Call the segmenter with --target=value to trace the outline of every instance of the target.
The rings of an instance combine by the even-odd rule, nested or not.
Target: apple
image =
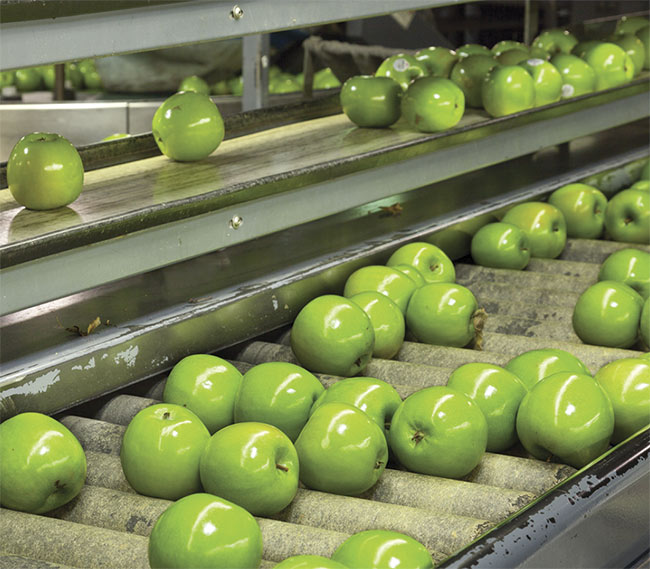
[[[539,107],[557,102],[561,99],[562,93],[563,80],[561,75],[557,68],[548,61],[538,58],[530,58],[521,62],[520,66],[524,68],[531,76],[534,82],[535,98],[535,106]]]
[[[461,478],[473,470],[479,463],[485,452],[488,435],[488,427],[485,417],[477,404],[460,392],[445,386],[435,386],[422,389],[408,396],[402,403],[393,417],[389,434],[389,442],[391,450],[402,465],[411,471],[426,474],[451,478]]]
[[[650,181],[650,160],[649,160],[645,162],[644,166],[643,166],[639,175],[639,180],[643,180]]]
[[[430,553],[423,544],[409,536],[395,531],[374,529],[359,532],[352,535],[339,546],[332,555],[332,559],[349,568],[380,569],[433,569],[434,563]]]
[[[627,189],[619,192],[610,199],[605,214],[605,229],[612,240],[625,242],[646,244],[650,243],[650,195],[647,191]]]
[[[644,304],[641,313],[639,329],[639,335],[644,346],[644,349],[650,349],[650,297],[644,301]],[[650,353],[642,355],[650,360]]]
[[[492,46],[491,51],[495,56],[499,56],[500,54],[514,49],[518,49],[522,51],[528,52],[529,48],[523,43],[517,41],[511,40],[503,40],[498,42]]]
[[[401,99],[403,91],[396,81],[388,77],[354,76],[345,81],[340,92],[340,99],[342,110],[349,119],[359,127],[388,127],[397,121],[401,115]]]
[[[475,321],[479,314],[478,304],[472,292],[464,286],[452,283],[430,283],[416,290],[409,303],[406,315],[407,329],[421,342],[438,345],[462,348],[468,345],[477,336],[477,326]]]
[[[535,104],[535,88],[533,79],[527,71],[518,65],[498,66],[488,73],[481,87],[483,106],[492,117],[500,117],[533,108]]]
[[[650,25],[647,25],[637,30],[634,35],[641,40],[644,46],[644,52],[645,56],[643,69],[650,69]]]
[[[313,404],[324,391],[324,387],[316,377],[302,367],[286,362],[265,362],[251,368],[244,375],[234,403],[234,422],[257,421],[275,426],[287,435],[291,441],[295,441],[308,418]]]
[[[340,563],[324,556],[306,554],[308,555],[296,555],[287,558],[275,565],[273,569],[347,569],[349,568]]]
[[[478,265],[489,267],[522,270],[528,265],[531,255],[527,235],[518,227],[509,223],[496,222],[486,224],[477,231],[472,238],[471,245],[471,255],[474,262]]]
[[[454,65],[450,74],[450,79],[464,92],[466,106],[474,108],[482,108],[483,106],[481,90],[483,82],[490,71],[499,66],[499,63],[490,55],[473,54],[462,58]]]
[[[479,406],[486,419],[488,434],[486,450],[490,452],[500,452],[512,447],[517,441],[516,426],[516,417],[520,402],[528,391],[527,387],[523,383],[517,376],[500,366],[486,363],[469,363],[460,366],[453,371],[448,380],[447,387],[463,393]]]
[[[269,79],[268,89],[270,94],[281,94],[292,93],[300,91],[302,88],[296,77],[288,73],[281,73]]]
[[[161,152],[168,157],[177,161],[196,161],[207,157],[219,146],[225,135],[223,119],[217,107],[207,95],[190,91],[185,91],[173,95],[164,101],[156,111],[152,121],[152,127],[154,138]]]
[[[242,380],[242,374],[229,362],[219,357],[206,354],[193,354],[181,359],[172,369],[167,379],[163,393],[163,402],[173,404],[180,405],[188,409],[198,416],[211,434],[233,422],[234,403]]]
[[[505,369],[519,378],[528,390],[532,389],[542,379],[559,372],[567,372],[590,375],[589,369],[574,355],[564,350],[551,348],[543,348],[524,352],[514,357],[505,365]]]
[[[14,84],[19,92],[29,92],[37,90],[42,87],[42,78],[40,73],[37,68],[32,67],[32,68],[19,69],[14,72]]]
[[[313,88],[317,90],[326,89],[330,89],[340,87],[341,83],[329,66],[316,72],[315,71],[313,78]]]
[[[598,277],[599,282],[605,280],[622,282],[629,286],[638,292],[645,301],[650,295],[650,253],[634,248],[626,248],[614,252],[607,257],[601,266]]]
[[[177,91],[180,92],[187,91],[191,91],[202,94],[206,95],[210,95],[210,88],[205,80],[200,77],[196,75],[191,75],[183,79],[179,85]]]
[[[634,75],[635,70],[633,61],[623,48],[613,43],[608,42],[604,42],[591,47],[584,53],[583,58],[594,70],[596,74],[596,89],[601,90],[616,87],[630,81]]]
[[[299,363],[311,371],[342,376],[351,376],[362,372],[371,359],[374,346],[374,331],[370,319],[360,307],[346,298],[336,295],[322,295],[312,300],[301,309],[294,322],[291,333],[291,343],[292,349]]]
[[[366,377],[355,377],[341,380],[333,384],[321,394],[312,407],[311,413],[326,403],[336,402],[347,403],[365,412],[387,435],[390,423],[395,412],[402,401],[399,395],[392,385],[378,379]]]
[[[530,57],[529,51],[524,49],[514,48],[502,52],[495,56],[495,59],[502,65],[506,66],[513,65],[517,65],[529,59]]]
[[[213,435],[205,447],[200,459],[200,478],[205,491],[226,499],[244,508],[254,515],[261,516],[272,516],[287,507],[297,493],[299,472],[298,457],[292,441],[280,430],[272,425],[256,422],[240,422],[225,427]]]
[[[12,149],[7,164],[7,181],[10,192],[17,202],[28,209],[37,210],[47,210],[59,208],[74,202],[79,196],[83,188],[84,172],[83,164],[77,150],[66,138],[54,133],[42,133],[38,132],[23,136]]]
[[[384,471],[388,458],[388,449],[383,430],[366,413],[348,403],[333,402],[322,405],[315,410],[301,432],[295,444],[299,459],[300,469],[300,481],[308,487],[320,491],[353,496],[361,494],[373,486]]]
[[[400,247],[391,255],[386,263],[388,267],[395,267],[398,265],[410,265],[416,268],[422,275],[426,283],[441,282],[454,282],[456,278],[454,264],[442,249],[430,243],[424,242],[412,242]]]
[[[15,77],[15,71],[0,71],[0,89],[14,85]]]
[[[541,32],[532,42],[531,46],[543,49],[550,54],[556,54],[560,53],[569,54],[578,42],[577,38],[567,30],[561,29],[548,29]]]
[[[465,101],[463,92],[455,83],[448,79],[433,77],[423,77],[412,82],[405,91],[401,104],[401,112],[411,127],[422,132],[438,132],[452,128],[461,120],[465,107]]]
[[[184,569],[190,567],[211,567],[217,569],[256,569],[260,566],[263,548],[262,535],[259,525],[253,516],[244,509],[222,498],[205,493],[198,493],[182,498],[168,507],[156,521],[149,538],[148,551],[149,562],[152,569]]]
[[[351,296],[350,300],[363,309],[370,319],[373,327],[375,340],[372,355],[377,358],[392,359],[402,346],[405,333],[405,325],[404,316],[399,307],[388,297],[378,292],[372,291],[366,291]]]
[[[224,79],[216,82],[211,86],[210,90],[211,94],[219,96],[222,95],[226,95],[231,94],[231,89],[230,89],[228,80]]]
[[[402,312],[406,313],[406,308],[411,296],[417,287],[414,280],[410,278],[404,273],[389,266],[377,265],[368,265],[353,272],[348,278],[344,286],[344,296],[349,298],[361,292],[374,291],[385,295],[395,303]]]
[[[521,229],[527,236],[532,257],[547,258],[556,258],[561,254],[565,247],[567,235],[566,223],[562,212],[552,204],[541,202],[524,202],[509,209],[502,219],[502,222],[513,224]]]
[[[400,53],[386,58],[380,65],[376,71],[375,75],[379,77],[388,77],[398,82],[403,90],[406,90],[411,82],[418,78],[423,77],[427,74],[425,65],[413,56]]]
[[[615,34],[620,35],[631,33],[633,34],[646,26],[650,25],[650,22],[647,18],[638,16],[624,16],[617,21],[615,30]]]
[[[199,463],[202,452],[210,437],[208,430],[198,417],[191,411],[179,405],[160,403],[143,409],[136,414],[127,427],[122,442],[120,458],[125,477],[136,492],[153,497],[174,500],[201,490]]]
[[[561,53],[551,57],[551,62],[558,70],[562,76],[564,83],[562,93],[562,99],[580,96],[595,91],[597,82],[596,74],[593,68],[585,61],[574,55]]]
[[[580,183],[572,183],[563,186],[554,191],[548,199],[548,203],[554,206],[562,212],[567,225],[567,236],[574,238],[596,239],[600,237],[604,229],[605,212],[607,205],[607,197],[595,187]]]
[[[617,348],[629,348],[636,343],[643,301],[642,297],[633,289],[627,285],[616,281],[601,281],[589,287],[581,294],[575,306],[572,319],[575,332],[584,343]]]
[[[467,57],[473,55],[484,55],[492,57],[493,55],[491,50],[485,46],[477,44],[464,44],[456,49],[457,55],[461,58]]]
[[[5,508],[36,514],[42,514],[65,504],[75,498],[85,483],[87,466],[85,454],[78,440],[65,426],[58,421],[44,414],[32,412],[24,412],[5,420],[0,425],[0,504]]]
[[[632,184],[629,189],[646,191],[650,191],[650,180],[644,179],[643,180],[639,180]]]
[[[239,76],[228,80],[228,85],[230,93],[236,96],[243,96],[243,76]],[[272,78],[270,73],[269,75],[269,80]]]
[[[638,76],[644,67],[646,62],[646,49],[644,44],[637,36],[632,33],[627,34],[617,35],[610,38],[610,41],[622,48],[631,59],[634,65],[634,76]]]
[[[402,264],[398,264],[396,265],[392,265],[392,268],[398,270],[406,275],[414,281],[417,287],[423,286],[426,282],[421,272],[412,265]]]
[[[448,78],[452,68],[459,58],[455,51],[449,49],[441,46],[434,46],[419,50],[414,55],[417,60],[425,66],[428,75],[435,77]]]
[[[604,41],[596,40],[585,40],[587,41],[582,41],[575,45],[571,52],[571,54],[582,58],[587,51],[589,49],[602,43]]]
[[[590,375],[567,372],[561,372],[552,375],[537,383],[523,399],[520,405],[516,422],[519,439],[527,451],[540,460],[558,460],[575,468],[581,468],[595,459],[607,450],[614,427],[614,414],[612,405],[606,393]]]
[[[615,424],[611,442],[616,444],[631,436],[650,423],[650,361],[642,358],[622,358],[609,363],[600,368],[594,378],[608,395],[613,407]]]

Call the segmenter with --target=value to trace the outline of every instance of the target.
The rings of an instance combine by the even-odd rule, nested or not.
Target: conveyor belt
[[[508,454],[486,453],[479,466],[463,480],[451,480],[405,472],[390,464],[377,485],[358,499],[301,489],[292,504],[273,519],[259,519],[264,539],[264,564],[269,566],[291,555],[309,553],[329,556],[348,535],[361,530],[380,527],[409,533],[426,545],[437,562],[441,562],[529,505],[534,507],[538,498],[574,474],[574,468],[531,459],[517,446]],[[39,563],[26,561],[24,566],[119,567],[146,567],[146,539],[158,515],[169,505],[167,501],[136,495],[124,478],[118,457],[124,428],[137,411],[160,400],[165,381],[160,379],[140,383],[122,393],[82,407],[60,417],[81,441],[88,457],[88,478],[80,497],[46,517],[2,510],[0,517],[0,566],[17,566],[21,557],[37,559]],[[596,280],[598,264],[612,251],[627,245],[602,241],[571,240],[560,260],[533,260],[526,271],[488,269],[457,262],[458,281],[475,292],[481,304],[488,308],[488,322],[484,351],[432,346],[406,341],[395,360],[373,359],[365,373],[393,383],[403,397],[424,386],[444,384],[451,370],[466,362],[481,361],[503,364],[514,355],[533,348],[558,346],[579,356],[593,372],[610,360],[639,354],[634,350],[619,350],[585,345],[572,335],[570,320],[573,304],[579,293]],[[242,372],[263,361],[294,361],[285,334],[276,335],[276,343],[256,340],[226,353]],[[522,315],[512,311],[510,303],[500,301],[498,291],[509,291],[509,300],[527,309]],[[327,387],[340,378],[321,375],[317,376]]]

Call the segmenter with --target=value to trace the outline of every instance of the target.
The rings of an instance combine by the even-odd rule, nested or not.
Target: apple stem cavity
[[[276,468],[284,472],[288,472],[289,470],[289,468],[285,466],[280,464],[276,464]]]
[[[420,431],[416,431],[413,435],[411,439],[416,445],[424,439],[424,434]]]
[[[483,332],[487,318],[487,311],[483,308],[478,308],[472,316],[472,324],[475,331],[475,335],[473,343],[473,349],[478,350],[483,350]]]

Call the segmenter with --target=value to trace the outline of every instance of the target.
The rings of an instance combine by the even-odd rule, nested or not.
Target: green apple
[[[487,223],[477,231],[472,238],[471,245],[471,255],[474,262],[479,265],[489,267],[522,270],[528,265],[531,255],[527,235],[518,227],[508,223],[501,222]]]
[[[242,379],[242,374],[229,362],[216,356],[205,354],[193,354],[181,359],[172,369],[167,379],[163,393],[163,402],[178,405],[185,407],[197,415],[211,434],[233,422],[234,404]]]
[[[551,62],[558,70],[562,76],[564,84],[562,91],[562,99],[580,96],[595,91],[597,82],[596,74],[593,68],[585,61],[574,55],[561,53],[551,57]]]
[[[558,208],[551,204],[542,202],[526,202],[516,205],[507,211],[501,222],[513,224],[523,230],[528,239],[532,257],[547,258],[557,258],[562,252],[566,244],[567,233],[566,222],[562,213]]]
[[[605,229],[610,238],[617,241],[646,244],[650,243],[650,195],[647,191],[627,189],[619,192],[610,199],[605,213]]]
[[[596,239],[600,237],[604,229],[605,212],[607,205],[607,197],[595,187],[580,183],[572,183],[563,186],[554,191],[547,201],[562,212],[567,225],[567,236],[574,238]]]
[[[254,515],[261,516],[272,516],[287,507],[297,493],[299,472],[298,457],[292,441],[281,431],[272,425],[256,422],[240,422],[225,427],[213,435],[205,447],[200,459],[200,478],[205,491],[226,499],[244,508]]]
[[[601,90],[616,87],[630,81],[634,75],[635,70],[633,61],[623,48],[613,43],[608,42],[604,42],[590,48],[584,53],[583,58],[594,70],[596,74],[596,89]]]
[[[634,35],[641,40],[644,46],[644,52],[645,56],[643,69],[650,69],[650,25],[647,25],[637,30]]]
[[[385,436],[388,432],[390,423],[395,412],[402,401],[399,395],[392,385],[378,379],[366,377],[355,377],[341,380],[333,384],[321,394],[312,407],[311,413],[324,404],[334,402],[347,403],[363,411],[384,430]]]
[[[464,44],[455,50],[460,59],[466,57],[473,55],[484,55],[492,57],[493,55],[491,50],[485,46],[477,44]]]
[[[254,421],[273,425],[286,434],[294,442],[309,417],[311,406],[324,391],[324,387],[316,377],[302,367],[286,362],[265,362],[251,368],[244,375],[234,403],[234,422]]]
[[[269,79],[268,89],[270,94],[281,94],[292,93],[300,91],[302,88],[296,77],[288,73],[281,73],[276,76]]]
[[[558,460],[576,468],[581,468],[595,459],[607,450],[614,427],[614,414],[612,405],[606,393],[590,375],[560,372],[546,378],[536,384],[521,402],[517,417],[517,432],[520,440],[526,450],[540,460]]]
[[[410,298],[417,287],[415,281],[402,272],[389,266],[377,265],[368,265],[353,272],[348,278],[344,286],[344,296],[349,298],[361,292],[374,291],[385,295],[395,303],[404,314]]]
[[[340,92],[340,99],[342,110],[352,122],[361,127],[388,127],[397,121],[401,115],[401,99],[403,91],[396,81],[388,77],[354,76],[345,81]]]
[[[64,64],[64,74],[66,79],[74,90],[79,90],[83,89],[84,85],[84,79],[83,74],[75,62],[69,62]]]
[[[353,496],[363,493],[375,484],[385,469],[388,457],[388,449],[383,430],[366,413],[348,403],[333,402],[320,405],[310,417],[295,443],[300,465],[300,481],[308,487],[320,491]]]
[[[375,529],[358,532],[352,535],[341,544],[332,555],[332,559],[340,562],[343,566],[351,568],[376,569],[433,569],[434,563],[431,555],[424,545],[411,537],[402,533],[388,530]]]
[[[650,181],[650,160],[647,160],[642,168],[640,173],[639,176],[639,180],[643,180]]]
[[[645,350],[650,350],[650,297],[644,301],[644,304],[641,313],[639,328],[639,335]],[[650,360],[650,353],[642,355]]]
[[[326,89],[330,89],[340,87],[341,83],[329,66],[314,73],[313,82],[313,88],[317,90]]]
[[[411,82],[427,74],[425,65],[413,56],[399,53],[389,57],[384,60],[377,69],[375,75],[379,77],[388,77],[398,82],[403,90],[406,90]]]
[[[256,569],[260,566],[263,548],[262,535],[259,525],[253,516],[244,509],[222,498],[206,493],[197,493],[183,498],[168,507],[157,520],[149,537],[148,554],[150,566],[154,569],[185,569],[191,567],[210,567],[216,569]]]
[[[64,78],[68,87],[76,89],[81,89],[85,83],[86,76],[90,76],[91,84],[95,77],[90,75],[91,71],[87,71],[84,75],[79,67],[66,65],[64,68]],[[55,65],[48,65],[41,68],[39,71],[41,75],[44,88],[48,90],[53,90],[55,85]],[[96,69],[92,73],[97,74]]]
[[[478,405],[486,418],[488,434],[486,450],[490,452],[500,452],[512,447],[517,441],[516,426],[516,415],[521,401],[528,391],[526,387],[516,375],[499,366],[485,363],[469,363],[456,368],[449,377],[447,387],[463,393]]]
[[[374,346],[374,331],[370,319],[360,307],[346,298],[336,295],[322,295],[312,300],[301,309],[294,322],[291,333],[291,344],[293,352],[300,364],[311,371],[348,377],[362,372],[371,359]]]
[[[537,107],[555,103],[561,99],[562,93],[563,80],[561,75],[557,68],[548,61],[538,58],[530,58],[519,63],[531,76],[534,82],[535,98],[535,106]]]
[[[526,351],[514,357],[505,365],[505,369],[518,377],[529,391],[542,379],[559,372],[567,372],[591,375],[589,370],[575,355],[560,349],[546,348]]]
[[[198,417],[191,411],[179,405],[161,403],[143,409],[136,414],[127,427],[122,442],[120,457],[125,477],[136,492],[153,497],[174,500],[201,490],[199,463],[202,452],[210,437],[210,433]]]
[[[444,251],[438,247],[426,242],[412,242],[398,248],[389,258],[386,264],[390,267],[395,267],[399,265],[410,265],[416,268],[422,275],[426,283],[441,282],[454,282],[456,277],[454,264]]]
[[[210,88],[206,81],[200,77],[196,75],[192,75],[184,78],[179,85],[177,91],[180,92],[187,91],[191,91],[202,94],[206,95],[210,95]]]
[[[491,51],[495,56],[499,56],[500,54],[514,49],[518,49],[522,51],[528,52],[529,47],[522,43],[517,41],[511,40],[503,40],[498,42],[492,46]]]
[[[609,363],[599,369],[594,378],[608,395],[613,407],[615,424],[611,442],[616,444],[626,439],[650,423],[650,361],[640,358],[622,358]]]
[[[435,77],[448,78],[452,68],[459,58],[455,51],[439,46],[435,46],[419,50],[414,55],[419,62],[425,66],[428,75]]]
[[[225,135],[223,119],[218,109],[209,96],[191,91],[186,91],[173,95],[164,101],[156,111],[152,121],[152,127],[154,138],[161,152],[170,158],[177,161],[196,161],[207,157],[219,146]]]
[[[644,44],[637,36],[632,33],[614,36],[609,40],[623,49],[631,59],[634,65],[634,76],[638,76],[644,67],[646,62],[646,49]]]
[[[243,76],[239,76],[228,80],[228,85],[230,93],[236,96],[243,96]],[[269,80],[272,78],[269,74]]]
[[[0,502],[2,507],[36,514],[42,514],[65,504],[77,496],[85,482],[87,465],[84,452],[78,440],[63,424],[44,414],[32,412],[25,412],[12,417],[0,423]]]
[[[77,150],[66,138],[54,133],[32,133],[22,137],[13,148],[8,159],[6,173],[9,190],[16,201],[28,209],[39,210],[55,209],[70,204],[78,198],[83,188],[84,172],[83,164]]]
[[[400,309],[390,298],[376,291],[366,291],[351,296],[350,300],[362,308],[369,317],[373,327],[375,340],[372,355],[377,358],[392,359],[402,346],[405,333],[405,325],[404,316]]]
[[[494,68],[499,66],[499,63],[490,55],[475,54],[462,58],[454,65],[450,74],[450,79],[463,91],[465,98],[466,106],[474,108],[482,108],[483,106],[481,89],[483,82],[487,76]]]
[[[645,180],[639,180],[632,184],[629,189],[639,190],[646,191],[650,191],[650,180],[643,179]]]
[[[506,66],[513,65],[517,65],[529,59],[530,55],[528,50],[518,48],[514,48],[502,52],[495,56],[495,59],[502,65]]]
[[[426,282],[421,272],[413,266],[405,264],[399,264],[395,265],[392,265],[392,268],[398,270],[406,275],[414,281],[417,287],[423,286]]]
[[[389,434],[390,448],[401,464],[409,470],[420,473],[451,478],[460,478],[472,471],[479,463],[485,452],[488,435],[488,427],[485,417],[477,404],[460,392],[445,386],[435,386],[422,389],[407,397],[397,410],[393,418]]]
[[[211,94],[219,96],[222,95],[227,95],[231,94],[231,91],[228,80],[221,80],[216,82],[212,85],[210,90]]]
[[[463,92],[453,81],[444,78],[430,77],[423,77],[413,81],[405,91],[401,104],[401,112],[411,127],[420,131],[429,133],[443,131],[451,128],[458,124],[463,115],[465,107],[465,100]]]
[[[533,79],[527,71],[518,65],[508,65],[494,68],[486,77],[481,87],[483,106],[492,117],[500,117],[533,108],[535,104],[535,88]]]
[[[318,555],[296,555],[287,558],[275,565],[273,569],[347,569],[349,568],[332,559]]]
[[[606,280],[623,282],[638,292],[644,300],[650,297],[650,253],[634,248],[626,248],[614,252],[608,256],[602,264],[599,272],[598,279],[600,281]]]
[[[572,319],[575,332],[584,343],[617,348],[629,348],[636,343],[643,301],[642,297],[633,289],[627,285],[616,281],[600,281],[583,292],[575,305]]]
[[[14,85],[15,77],[15,72],[11,71],[0,71],[0,89],[10,86]]]
[[[621,35],[631,33],[635,33],[646,26],[650,25],[648,18],[637,16],[624,16],[618,20],[616,25],[615,32],[617,35]]]
[[[421,342],[430,344],[448,346],[461,348],[467,346],[475,337],[477,333],[475,319],[479,312],[477,300],[470,290],[456,283],[428,283],[415,291],[409,303],[406,315],[407,329]]]
[[[38,69],[34,67],[31,68],[19,69],[14,72],[14,84],[19,92],[29,92],[37,90],[42,87],[42,78]]]
[[[540,48],[551,54],[556,54],[560,53],[569,54],[578,42],[577,38],[567,30],[563,29],[548,29],[541,32],[532,42],[532,47]]]
[[[602,43],[602,41],[598,40],[585,40],[587,41],[582,41],[575,45],[571,52],[571,54],[576,56],[582,58],[587,51],[588,50]]]

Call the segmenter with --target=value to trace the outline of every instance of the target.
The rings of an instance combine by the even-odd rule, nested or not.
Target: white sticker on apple
[[[410,66],[409,62],[405,59],[403,58],[399,58],[394,61],[393,66],[394,70],[400,72],[406,71]]]
[[[575,89],[573,85],[569,84],[563,84],[562,87],[561,92],[561,96],[564,98],[572,97],[575,91]]]
[[[544,63],[544,60],[538,58],[535,58],[527,60],[528,65],[533,66],[538,66]]]

